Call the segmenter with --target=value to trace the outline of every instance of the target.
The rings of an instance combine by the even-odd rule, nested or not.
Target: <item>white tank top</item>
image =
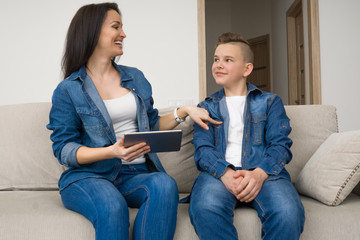
[[[118,142],[124,134],[138,131],[137,120],[137,115],[136,117],[137,109],[135,97],[131,91],[129,93],[119,98],[107,100],[104,100],[104,103],[111,118],[116,136]],[[130,162],[122,160],[122,164],[138,164],[145,163],[145,159],[144,155]]]

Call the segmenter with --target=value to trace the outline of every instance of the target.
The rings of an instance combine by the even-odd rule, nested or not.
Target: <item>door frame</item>
[[[303,14],[303,4],[302,0],[295,0],[289,8],[286,13],[287,40],[287,46],[288,68],[288,104],[290,105],[301,104],[296,102],[300,100],[298,98],[298,94],[299,68],[298,70],[299,58],[297,49],[298,47],[297,40],[298,36],[297,35],[298,33],[296,23],[296,18],[299,14]],[[304,28],[303,31],[304,33]]]
[[[198,66],[199,68],[198,72],[199,76],[199,99],[200,101],[204,100],[207,96],[207,85],[206,81],[207,77],[206,70],[206,32],[205,11],[205,0],[197,0],[197,9],[198,31]]]
[[[319,9],[318,0],[307,0],[308,29],[309,58],[309,74],[310,104],[321,104],[321,80],[320,57],[320,50],[319,17]],[[205,0],[197,0],[198,26],[198,50],[199,84],[199,99],[202,100],[207,97],[206,80],[206,44],[205,11]]]
[[[319,7],[318,0],[307,0],[308,28],[309,55],[309,72],[310,94],[310,104],[321,104],[321,76],[320,53],[320,44],[319,21]]]

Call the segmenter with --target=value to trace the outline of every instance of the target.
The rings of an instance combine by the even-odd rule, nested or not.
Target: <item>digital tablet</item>
[[[150,146],[150,152],[164,152],[179,151],[181,146],[182,130],[168,130],[164,131],[159,131],[139,132],[129,133],[124,135],[124,146],[127,147],[134,145],[138,143],[145,142]]]

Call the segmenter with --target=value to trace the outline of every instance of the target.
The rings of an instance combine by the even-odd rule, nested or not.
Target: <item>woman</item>
[[[178,199],[178,193],[175,181],[166,174],[156,154],[149,153],[150,149],[144,142],[125,149],[123,135],[128,132],[172,129],[188,115],[196,122],[207,128],[206,122],[215,122],[204,109],[188,106],[177,109],[171,114],[161,117],[153,106],[151,87],[140,70],[133,68],[117,65],[112,61],[115,57],[123,54],[122,42],[126,36],[122,28],[122,18],[116,3],[103,3],[83,6],[78,10],[69,27],[63,61],[63,70],[66,79],[55,89],[52,100],[53,104],[50,114],[50,122],[47,127],[52,131],[53,150],[60,163],[68,167],[59,180],[59,189],[64,206],[83,215],[91,221],[94,226],[97,239],[129,239],[129,217],[128,206],[139,208],[134,224],[133,239],[172,239],[175,231]]]

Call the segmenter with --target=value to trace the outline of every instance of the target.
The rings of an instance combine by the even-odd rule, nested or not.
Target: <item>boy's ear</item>
[[[251,63],[246,63],[245,68],[244,77],[248,77],[251,73],[253,69],[253,64]]]

